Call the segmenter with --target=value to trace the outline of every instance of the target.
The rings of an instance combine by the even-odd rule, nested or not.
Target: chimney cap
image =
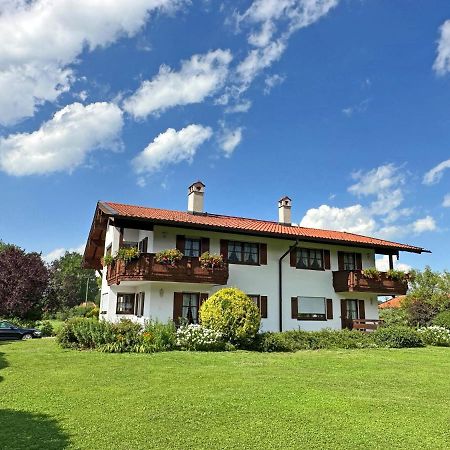
[[[291,207],[291,201],[292,201],[290,197],[286,196],[283,197],[278,201],[279,207]]]
[[[200,181],[197,181],[195,182],[189,186],[188,191],[189,192],[195,192],[193,191],[203,192],[205,185],[204,183]]]

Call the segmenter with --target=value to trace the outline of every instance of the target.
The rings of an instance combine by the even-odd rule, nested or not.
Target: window
[[[356,270],[356,257],[355,253],[343,253],[343,270]]]
[[[134,313],[135,305],[135,294],[121,293],[117,294],[117,299],[116,314],[132,314]]]
[[[138,317],[142,317],[144,313],[144,309],[145,293],[143,292],[139,292],[136,296],[135,306],[134,310],[134,314]]]
[[[140,253],[147,253],[148,249],[148,237],[146,237],[140,241],[138,245],[138,249]]]
[[[228,241],[228,263],[247,264],[259,264],[259,244],[255,243],[246,243],[234,241]]]
[[[297,250],[297,260],[296,267],[300,269],[324,270],[324,265],[323,250],[319,249],[311,249],[301,248]]]
[[[260,309],[260,297],[259,295],[247,294],[250,299],[254,302],[259,309]]]
[[[198,316],[199,298],[199,294],[195,293],[183,293],[182,314],[182,318],[189,323],[198,323]]]
[[[326,299],[321,297],[298,297],[298,320],[326,320]]]
[[[193,257],[199,257],[200,255],[201,241],[200,239],[195,239],[187,238],[185,239],[184,250],[184,256]]]

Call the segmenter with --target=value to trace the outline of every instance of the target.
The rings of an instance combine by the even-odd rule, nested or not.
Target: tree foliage
[[[39,253],[27,253],[22,249],[13,245],[0,243],[0,316],[14,316],[22,318],[26,318],[38,314],[44,293],[48,285],[49,275],[48,270]]]

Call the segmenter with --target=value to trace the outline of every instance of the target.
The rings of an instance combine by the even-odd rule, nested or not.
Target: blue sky
[[[301,225],[352,231],[430,248],[432,255],[402,255],[400,263],[419,268],[427,264],[437,269],[450,268],[450,20],[449,1],[311,0],[200,1],[174,0],[80,0],[36,1],[0,0],[0,186],[3,194],[0,239],[42,252],[48,259],[85,243],[97,199],[184,210],[188,185],[200,178],[206,185],[205,209],[209,212],[277,220],[277,200],[287,193],[293,200],[293,219]]]

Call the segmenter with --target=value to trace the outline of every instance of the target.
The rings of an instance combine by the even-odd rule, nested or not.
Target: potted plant
[[[199,259],[200,265],[203,269],[220,269],[224,267],[224,261],[222,255],[218,254],[213,254],[208,252],[204,252],[200,257]]]
[[[399,270],[398,270],[391,269],[386,272],[386,277],[391,280],[396,281],[400,281],[404,282],[409,280],[409,274]]]
[[[108,254],[103,257],[103,266],[108,266],[112,264],[115,260],[113,256],[110,254]]]
[[[140,254],[139,250],[135,247],[123,247],[119,249],[114,258],[116,260],[120,260],[125,262],[126,265],[130,260],[138,259],[140,255]]]
[[[180,250],[176,249],[166,249],[168,250],[163,250],[155,254],[155,261],[160,264],[172,267],[176,267],[179,262],[180,262],[184,255],[183,254]]]
[[[362,270],[362,276],[367,279],[377,280],[380,279],[380,271],[374,267],[370,268],[369,268]]]

